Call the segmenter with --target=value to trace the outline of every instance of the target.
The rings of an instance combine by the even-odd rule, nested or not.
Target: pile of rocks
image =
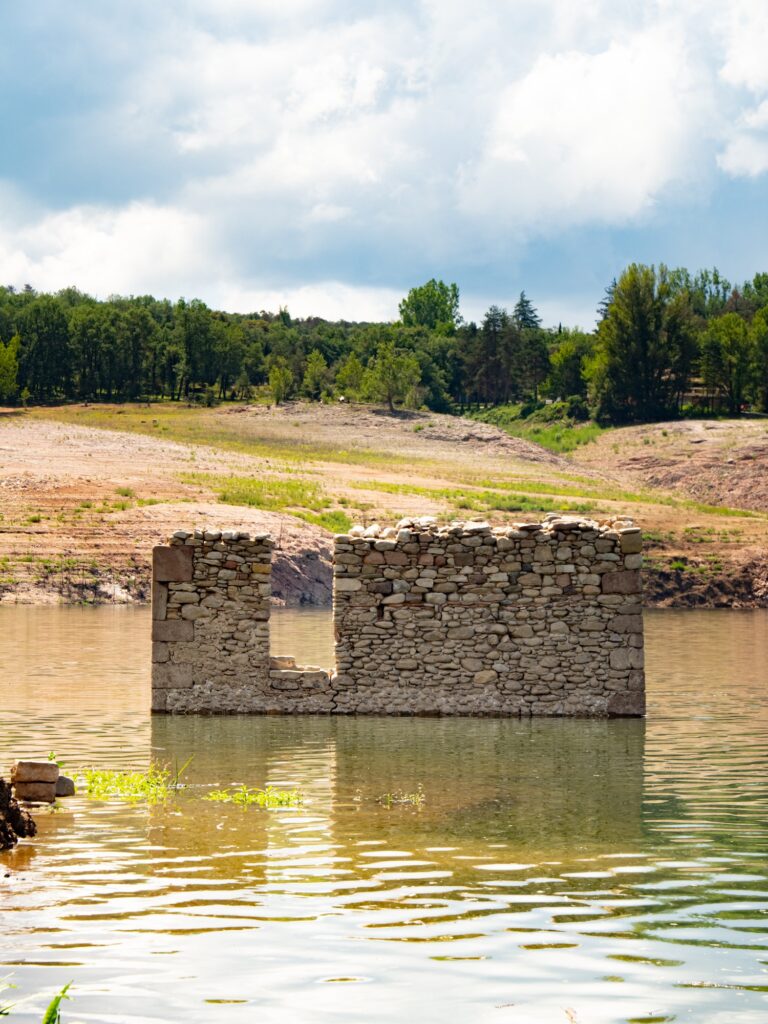
[[[73,779],[61,774],[57,762],[45,761],[19,760],[12,765],[10,777],[16,799],[26,802],[39,803],[54,803],[57,797],[67,797],[75,794],[75,785]]]
[[[624,517],[600,523],[589,519],[550,515],[542,522],[493,528],[484,521],[454,522],[442,527],[431,517],[400,520],[394,528],[356,527],[335,539],[334,619],[337,642],[337,673],[333,678],[336,711],[395,714],[415,713],[576,715],[643,714],[644,688],[640,573],[642,540],[640,530]]]

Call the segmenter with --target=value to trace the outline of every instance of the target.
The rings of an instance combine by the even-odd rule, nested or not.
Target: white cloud
[[[320,316],[328,319],[395,320],[401,294],[393,289],[351,285],[331,280],[300,286],[255,285],[243,279],[219,249],[202,219],[183,210],[136,203],[124,208],[77,207],[61,213],[40,215],[29,223],[14,225],[0,203],[0,264],[4,273],[3,283],[19,287],[32,282],[38,290],[53,291],[76,285],[103,299],[112,294],[153,294],[171,297],[201,297],[215,307],[237,312],[275,310],[286,305],[294,316]],[[0,196],[12,194],[3,188]]]
[[[18,285],[30,282],[40,290],[55,290],[73,285],[104,295],[115,293],[175,292],[189,295],[203,284],[209,250],[207,229],[203,220],[190,211],[141,203],[132,203],[125,207],[113,208],[79,206],[60,212],[39,214],[22,225],[13,223],[0,207],[0,264],[3,268],[4,283]]]
[[[291,0],[281,5],[232,0],[154,6],[138,0],[136,10],[153,25],[145,46],[131,45],[131,26],[108,4],[77,24],[83,52],[114,42],[118,78],[93,109],[78,114],[76,137],[95,147],[115,141],[112,175],[129,198],[97,205],[51,199],[48,210],[0,199],[0,257],[6,278],[47,288],[74,283],[98,293],[152,291],[262,307],[272,301],[345,313],[338,303],[394,314],[403,277],[442,275],[461,282],[462,273],[523,256],[527,243],[570,227],[642,223],[665,205],[705,194],[720,174],[755,177],[768,171],[768,60],[768,7],[763,0],[580,0],[474,0],[372,0],[362,6],[343,0]]]
[[[528,74],[503,90],[480,157],[468,163],[460,190],[462,205],[472,214],[496,219],[525,231],[595,221],[622,223],[644,212],[656,202],[669,184],[698,176],[693,158],[701,151],[701,128],[710,105],[709,93],[690,63],[683,38],[667,26],[644,30],[593,54],[577,51],[541,55]]]
[[[768,7],[763,0],[728,0],[719,11],[717,18],[725,38],[725,55],[720,74],[725,81],[736,86],[743,86],[756,93],[768,91],[768,61],[765,56],[768,43]]]

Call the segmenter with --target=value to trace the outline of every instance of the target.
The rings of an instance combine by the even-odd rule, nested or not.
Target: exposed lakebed
[[[72,979],[76,1001],[64,1007],[64,1020],[165,1021],[497,1021],[521,1024],[689,1021],[699,1024],[758,1024],[768,1010],[768,612],[658,612],[647,615],[648,719],[604,721],[463,719],[171,718],[149,716],[149,612],[144,608],[1,607],[0,612],[0,762],[55,751],[66,766],[145,767],[152,758],[179,764],[194,755],[185,777],[189,787],[165,805],[150,807],[76,797],[39,816],[39,836],[0,858],[0,976],[12,972],[20,997],[38,996],[12,1019],[37,1021],[51,991]],[[330,614],[278,610],[272,619],[273,651],[324,666],[331,657]],[[302,807],[268,811],[203,801],[206,788],[237,783],[300,788]],[[382,796],[423,791],[424,804],[383,806]]]

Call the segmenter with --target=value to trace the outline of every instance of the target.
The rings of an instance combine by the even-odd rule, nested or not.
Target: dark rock
[[[22,809],[12,795],[11,786],[0,778],[0,849],[7,849],[12,847],[17,843],[19,838],[25,838],[34,836],[37,830],[34,821],[26,810]]]
[[[55,794],[56,797],[67,797],[75,795],[76,790],[75,783],[73,779],[64,775],[60,775],[56,783]]]

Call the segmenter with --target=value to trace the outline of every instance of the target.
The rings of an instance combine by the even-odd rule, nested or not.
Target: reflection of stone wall
[[[298,787],[312,803],[312,814],[330,811],[336,854],[351,857],[349,867],[366,869],[359,844],[361,838],[384,840],[390,849],[421,849],[432,845],[454,847],[460,844],[487,854],[489,841],[509,843],[499,858],[515,861],[521,851],[540,853],[546,859],[588,857],[598,846],[601,852],[625,852],[643,839],[642,812],[645,723],[641,720],[504,719],[500,718],[438,719],[348,716],[220,718],[203,720],[196,716],[155,716],[152,725],[152,750],[160,760],[180,764],[194,756],[183,778],[191,785],[233,785]],[[192,829],[188,814],[170,821],[164,816],[163,828],[190,829],[190,843],[199,844],[201,854],[219,842],[215,817],[209,828]],[[412,793],[421,787],[425,802],[418,812],[406,805],[383,813],[380,800],[386,793]],[[256,829],[265,827],[263,814],[243,815],[237,829],[254,829],[250,850],[260,849]],[[455,872],[478,862],[454,860],[454,852],[432,853],[429,858],[444,859]],[[199,813],[209,820],[218,805],[201,803]]]
[[[178,530],[167,547],[155,547],[153,554],[153,655],[152,678],[154,711],[213,713],[325,711],[329,710],[327,673],[286,671],[270,662],[269,645],[270,583],[272,542],[267,535],[250,536],[241,532],[195,531],[194,535]]]
[[[438,528],[433,519],[400,521],[399,529],[357,531],[336,538],[334,605],[337,663],[335,710],[342,712],[402,714],[415,713],[557,715],[641,714],[644,709],[643,645],[640,588],[641,532],[623,520],[602,528],[592,521],[548,517],[544,523],[492,529],[487,523],[471,522]]]
[[[175,533],[169,547],[155,548],[153,598],[153,710],[173,712],[359,713],[366,714],[639,715],[644,711],[643,641],[640,586],[641,534],[627,519],[599,525],[591,521],[550,516],[542,523],[492,529],[487,523],[471,522],[438,527],[434,519],[402,520],[395,529],[357,528],[335,539],[334,618],[338,670],[331,676],[319,669],[298,667],[292,658],[269,658],[270,539],[265,535],[209,532]]]

